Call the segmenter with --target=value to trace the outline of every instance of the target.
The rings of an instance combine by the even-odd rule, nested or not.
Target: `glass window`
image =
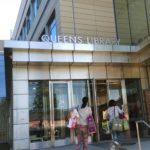
[[[142,121],[144,117],[143,115],[144,111],[142,109],[141,95],[140,86],[140,80],[138,79],[126,79],[125,82],[127,94],[127,99],[128,107],[130,122],[131,136],[136,136],[136,126],[135,121],[140,120],[142,119]],[[141,132],[144,129],[140,129]]]
[[[25,21],[21,32],[20,35],[19,40],[25,40],[27,36],[27,28],[26,21]]]
[[[3,55],[0,55],[0,98],[2,98],[6,97],[6,86],[5,83],[6,85],[5,80],[5,70],[4,57]]]
[[[82,98],[86,96],[88,96],[88,94],[87,81],[85,80],[82,80],[78,81],[73,81],[73,106],[75,107],[79,105],[80,107],[82,103]]]
[[[36,16],[37,12],[37,1],[36,0],[32,0],[32,6],[33,14],[33,18]]]
[[[36,0],[37,2],[37,9],[38,11],[41,1],[42,0]]]
[[[117,33],[117,35],[120,40],[120,44],[130,44],[131,42],[131,37],[130,33],[129,20],[128,14],[127,1],[125,0],[114,0],[116,21]]]
[[[44,29],[38,39],[38,41],[42,41],[41,37],[42,39],[42,37],[45,33],[45,29]]]
[[[28,11],[27,16],[25,20],[24,25],[22,29],[22,33],[20,33],[19,41],[20,40],[25,40],[27,38],[27,34],[28,34],[31,27],[32,22],[34,18],[37,14],[37,12],[39,8],[39,6],[41,2],[41,0],[32,0],[31,4],[33,4],[29,7]]]
[[[29,124],[30,130],[30,141],[32,142],[41,141],[46,140],[44,141],[50,140],[50,112],[49,95],[49,88],[48,81],[37,81],[32,82],[29,82],[29,116],[30,120]]]
[[[32,17],[31,8],[30,6],[27,14],[26,22],[27,20],[27,32],[28,34],[32,23]]]
[[[41,1],[42,0],[32,0],[32,4],[33,16],[34,18],[37,14],[37,12],[39,8]]]
[[[53,107],[54,112],[54,116],[55,132],[55,139],[64,139],[70,135],[66,126],[65,121],[65,120],[69,113],[68,111],[69,105],[68,87],[68,84],[66,83],[53,83],[53,94],[52,98],[53,96],[54,109]]]
[[[108,80],[108,96],[109,100],[114,99],[117,103],[118,106],[119,104],[120,108],[123,103],[122,96],[121,85],[121,81],[119,80]]]
[[[18,39],[20,42],[22,39],[22,30],[21,32]]]
[[[102,130],[102,126],[101,122],[103,121],[103,115],[107,108],[108,97],[107,94],[107,85],[106,80],[96,80],[95,82],[95,86],[96,92],[95,90],[96,98],[95,96],[96,100],[97,114],[96,119],[97,117],[98,122],[97,126],[99,130],[98,129],[99,133],[97,133],[97,136],[99,136],[100,140],[110,140],[110,135],[106,134],[105,133],[103,129]],[[93,111],[94,113],[94,109],[95,109],[93,106]]]
[[[56,22],[55,17],[55,12],[53,12],[47,25],[48,29],[48,32],[49,36],[53,39],[51,40],[55,40],[55,37],[57,34]]]
[[[135,45],[144,40],[144,38],[148,36],[148,32],[146,16],[145,4],[145,0],[130,0],[128,3],[129,8],[129,12],[130,22],[131,32],[132,44],[134,44]]]
[[[68,109],[68,101],[67,103],[68,98],[68,94],[65,93],[68,93],[68,85],[66,84],[53,84],[53,88],[54,98],[54,108],[57,110],[61,110],[62,108],[66,110]],[[60,117],[59,115],[58,117]]]
[[[114,3],[115,12],[116,20],[117,34],[121,44],[129,44],[136,45],[145,39],[148,35],[148,26],[147,15],[149,12],[147,11],[146,13],[146,5],[148,9],[148,7],[145,2],[147,1],[143,0],[120,0],[115,0]],[[147,3],[149,6],[148,0]]]
[[[56,34],[56,21],[55,18],[49,28],[49,35],[53,37],[51,38],[55,38]]]

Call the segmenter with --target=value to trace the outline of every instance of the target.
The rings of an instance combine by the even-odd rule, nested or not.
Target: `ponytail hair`
[[[87,105],[88,101],[88,97],[83,97],[82,100],[82,104],[81,108],[85,108]]]

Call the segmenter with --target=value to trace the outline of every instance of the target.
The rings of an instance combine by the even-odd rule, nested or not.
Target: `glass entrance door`
[[[121,80],[96,80],[92,82],[91,82],[94,86],[94,88],[96,89],[92,90],[96,92],[93,92],[93,96],[92,96],[95,102],[95,109],[94,107],[95,112],[97,127],[97,131],[98,131],[95,135],[95,141],[109,140],[111,139],[111,135],[102,127],[102,122],[105,121],[105,115],[104,115],[108,107],[108,104],[110,99],[114,99],[116,101],[117,105],[122,106],[123,102],[123,100],[122,93],[123,95],[122,89]]]
[[[68,115],[69,105],[69,94],[68,83],[66,82],[51,82],[50,85],[50,99],[51,119],[51,126],[52,136],[51,134],[52,141],[54,146],[66,145],[69,141],[70,134],[69,130],[66,126],[66,116]]]
[[[70,132],[68,128],[66,128],[66,126],[65,119],[68,114],[69,104],[69,89],[68,87],[69,83],[67,82],[59,82],[39,81],[31,81],[29,84],[29,125],[30,145],[30,149],[38,149],[47,148],[52,146],[56,146],[65,145],[70,143],[69,138],[70,140]]]
[[[50,108],[49,91],[49,82],[47,81],[30,81],[29,84],[29,127],[30,149],[38,149],[47,148],[51,146],[52,146],[51,130],[51,120],[50,116],[51,112]]]
[[[95,110],[97,111],[96,114],[97,118],[96,116],[97,120],[96,118],[97,122],[97,130],[98,128],[97,132],[96,137],[97,135],[96,140],[99,141],[106,140],[110,140],[111,138],[110,134],[106,134],[105,130],[102,127],[102,122],[104,118],[103,119],[103,114],[106,110],[107,109],[108,97],[107,84],[106,80],[96,80],[95,83],[95,92],[94,94],[96,95],[94,95],[96,106]]]

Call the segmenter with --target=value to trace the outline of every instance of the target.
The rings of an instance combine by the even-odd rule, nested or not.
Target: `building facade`
[[[8,115],[11,121],[8,121],[7,138],[12,144],[14,150],[29,149],[38,149],[71,144],[75,138],[75,134],[66,127],[66,117],[71,109],[81,104],[82,97],[89,96],[89,104],[92,108],[97,128],[97,133],[90,136],[89,142],[98,142],[111,139],[110,135],[105,133],[102,128],[103,112],[105,110],[110,99],[115,99],[120,107],[123,105],[126,115],[129,119],[130,131],[123,133],[125,138],[132,138],[136,137],[136,131],[135,122],[138,120],[150,121],[150,57],[150,34],[149,30],[150,24],[149,20],[150,6],[149,0],[88,0],[90,1],[82,0],[24,0],[21,4],[20,9],[11,41],[1,41],[1,47],[3,60],[6,64],[3,70],[9,70],[9,72],[4,73],[6,78],[6,89],[6,96],[8,100],[8,109],[12,112]],[[140,129],[141,137],[149,136],[148,130],[141,125]]]

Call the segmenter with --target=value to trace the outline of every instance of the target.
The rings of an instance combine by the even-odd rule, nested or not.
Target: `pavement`
[[[122,141],[121,144],[121,149],[119,150],[140,150],[139,148],[137,139],[131,139],[133,140],[128,139],[128,141],[126,140],[127,141]],[[107,141],[103,142],[90,144],[88,146],[88,150],[109,150],[111,142],[112,141]],[[75,144],[73,144],[71,145],[62,146],[58,147],[54,147],[46,149],[40,149],[43,150],[75,150]],[[150,150],[150,138],[145,138],[147,139],[141,139],[141,150]],[[10,149],[8,144],[4,144],[0,143],[0,150],[10,150]]]
[[[110,141],[105,141],[107,142],[103,142],[91,144],[88,145],[88,150],[109,150],[110,146],[111,141],[110,143]],[[138,144],[137,140],[131,140],[133,141],[129,141],[123,142],[121,144],[121,149],[119,150],[140,150]],[[75,145],[68,145],[66,146],[57,147],[46,149],[42,149],[45,150],[75,150]],[[150,150],[150,139],[142,139],[141,142],[141,150]]]

